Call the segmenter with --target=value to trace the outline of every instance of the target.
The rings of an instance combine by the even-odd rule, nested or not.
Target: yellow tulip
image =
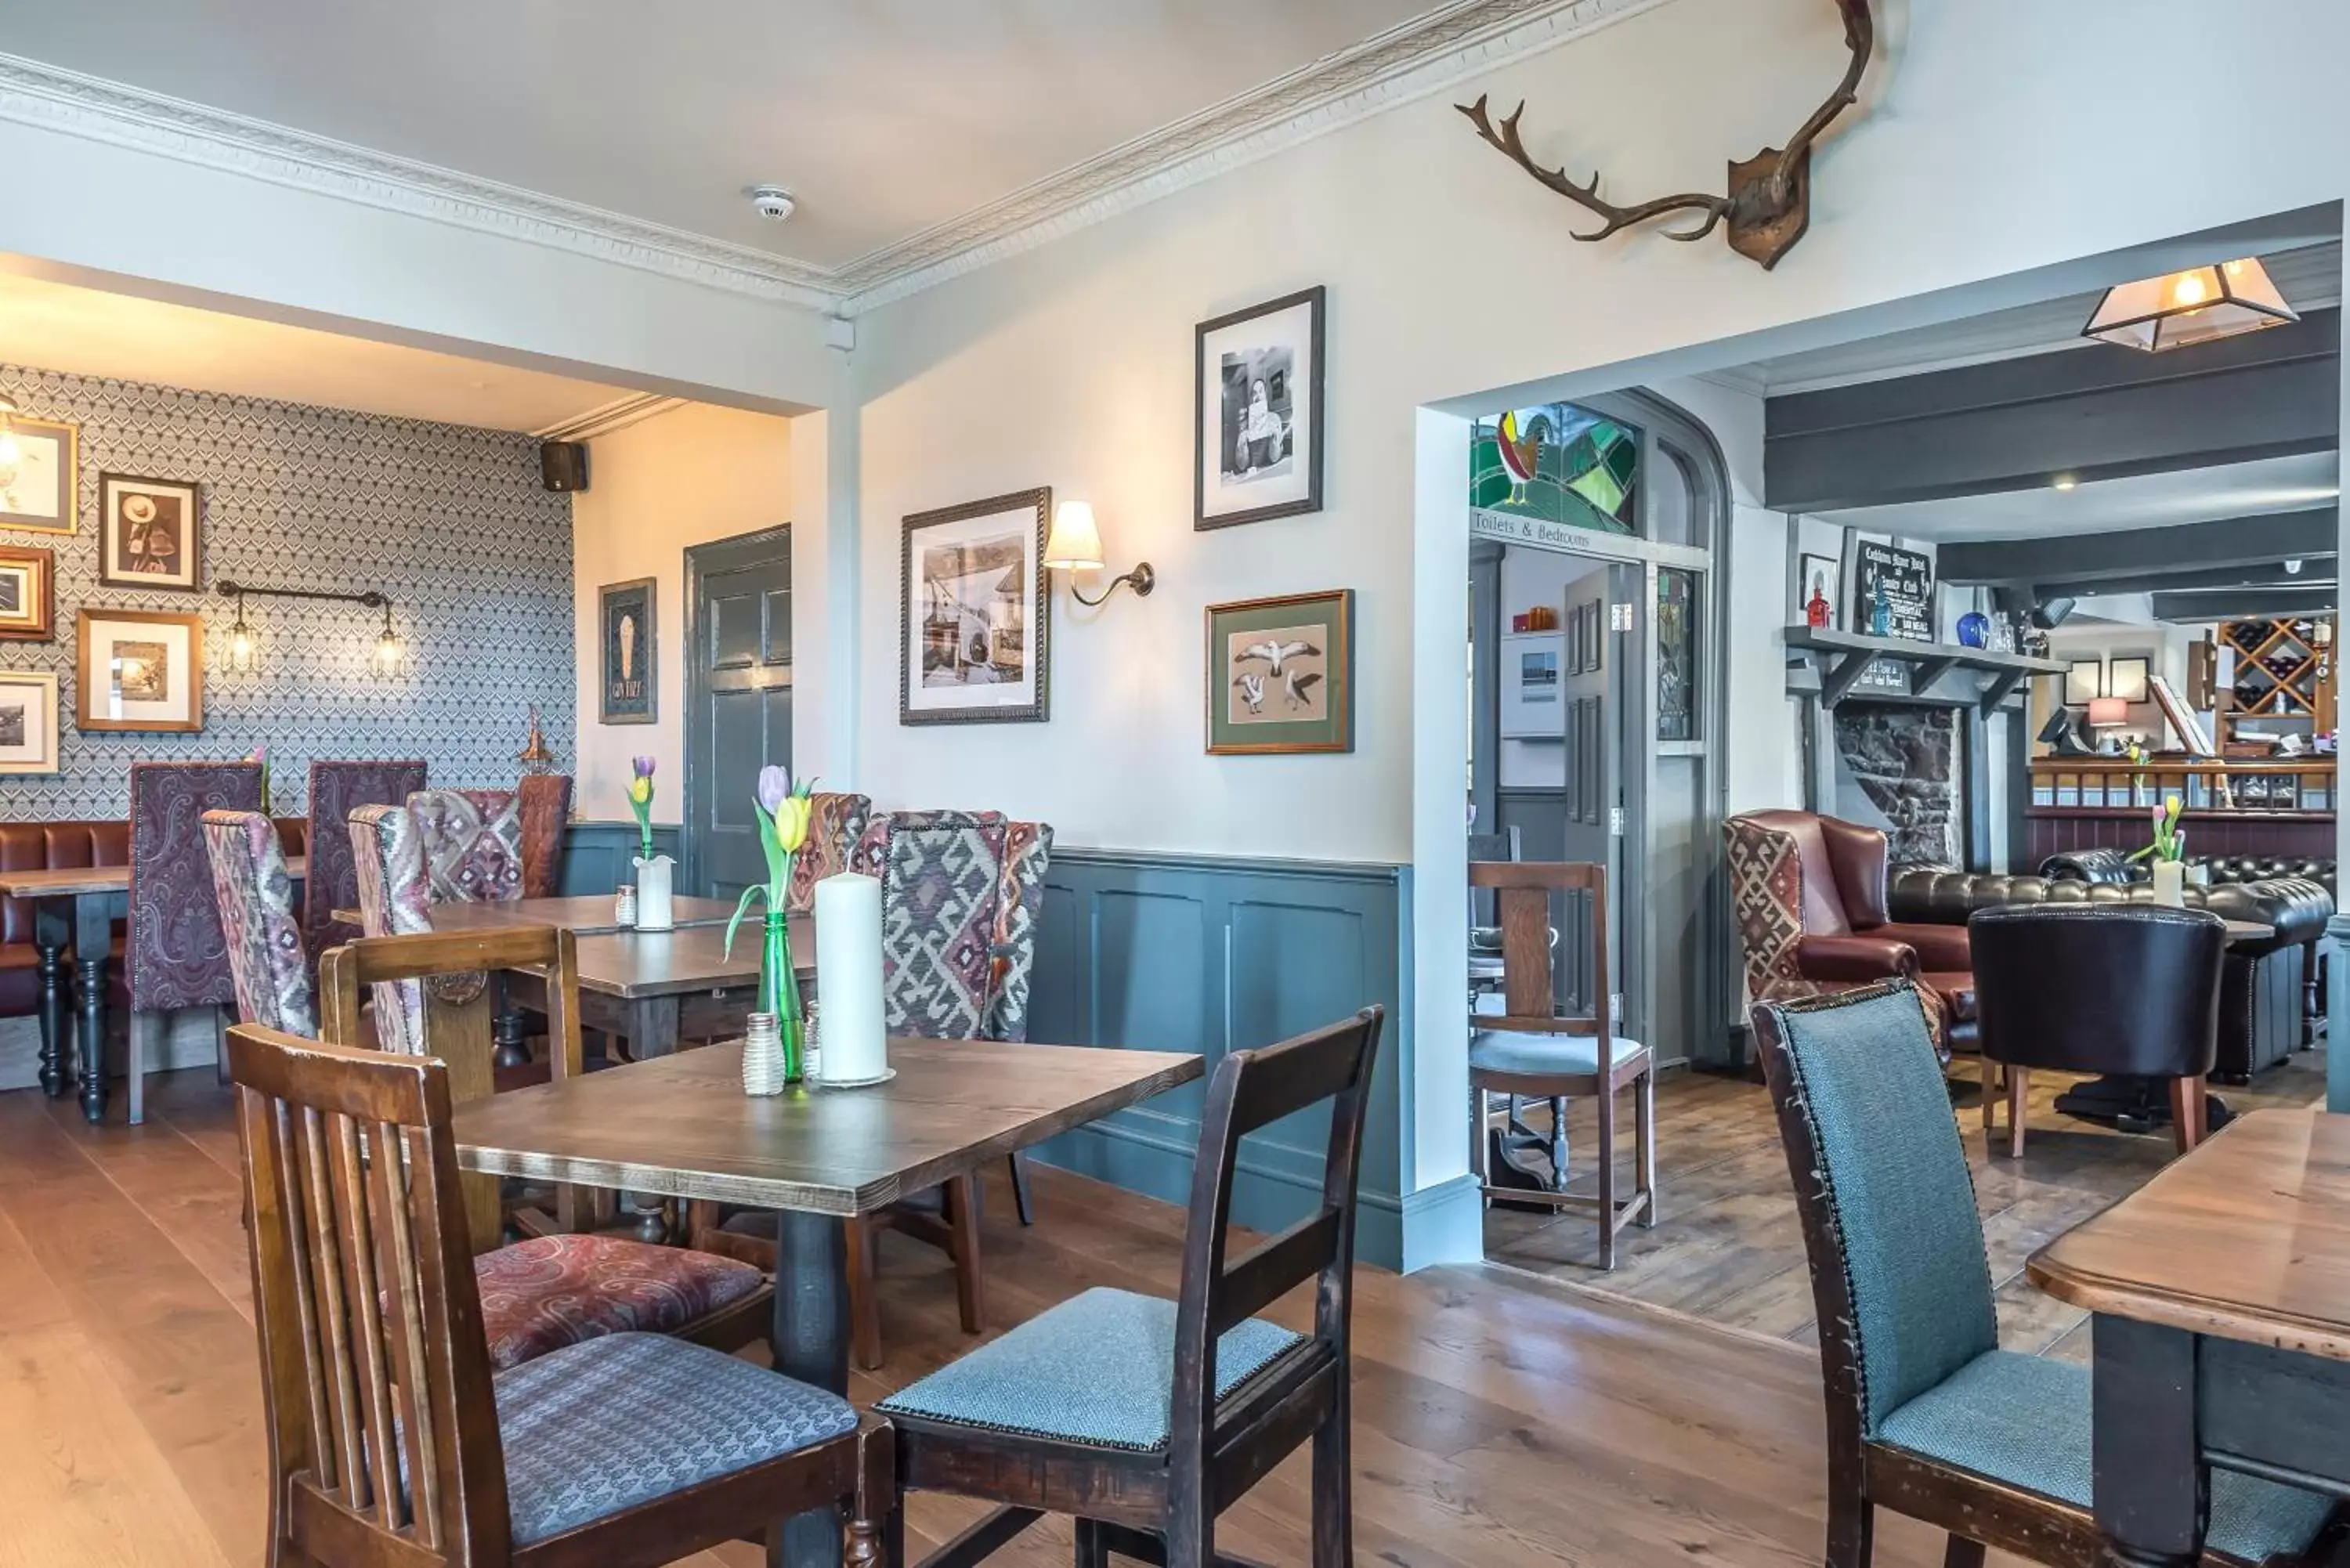
[[[641,805],[649,803],[652,794],[652,787],[650,779],[639,777],[631,780],[628,787],[629,797],[636,804]]]
[[[796,852],[806,841],[811,815],[811,801],[806,796],[795,795],[786,798],[775,815],[778,841],[786,852]]]

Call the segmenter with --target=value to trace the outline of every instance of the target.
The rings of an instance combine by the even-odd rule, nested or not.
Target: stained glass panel
[[[1571,404],[1555,403],[1506,411],[1477,421],[1472,438],[1471,503],[1479,507],[1600,532],[1635,534],[1640,433],[1633,427]]]
[[[1695,739],[1698,607],[1695,601],[1695,573],[1681,568],[1661,567],[1658,571],[1657,605],[1658,662],[1657,667],[1657,738],[1660,741],[1690,741]]]

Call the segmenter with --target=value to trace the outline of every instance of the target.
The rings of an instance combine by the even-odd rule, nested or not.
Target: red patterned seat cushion
[[[527,1240],[476,1257],[475,1266],[493,1371],[504,1371],[568,1345],[621,1332],[671,1333],[754,1293],[764,1282],[763,1272],[746,1263],[706,1253],[602,1235],[566,1234]]]

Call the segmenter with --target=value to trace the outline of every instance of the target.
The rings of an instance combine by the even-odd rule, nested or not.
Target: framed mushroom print
[[[200,615],[143,610],[84,608],[78,617],[77,700],[76,729],[86,732],[198,732],[203,728],[203,624]]]
[[[5,413],[0,415],[0,527],[65,534],[76,532],[78,503],[78,426]]]
[[[1208,529],[1319,511],[1322,504],[1322,409],[1325,289],[1317,286],[1198,324],[1195,372],[1195,529]]]
[[[60,772],[57,679],[54,673],[0,670],[0,774],[47,774]]]
[[[54,556],[47,548],[0,546],[0,640],[52,641],[54,635]]]
[[[1208,606],[1206,613],[1206,750],[1212,754],[1284,753],[1352,751],[1352,659],[1354,594],[1348,589]]]
[[[111,587],[200,591],[200,489],[195,483],[102,472],[99,477],[99,583]]]
[[[901,553],[901,724],[1045,721],[1049,710],[1049,601],[1043,556],[1053,493],[1045,486],[905,517]]]
[[[601,649],[598,722],[608,724],[650,724],[658,722],[657,645],[655,631],[657,580],[650,577],[603,586],[598,591]]]

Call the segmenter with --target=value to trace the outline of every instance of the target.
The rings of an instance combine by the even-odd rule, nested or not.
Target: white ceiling
[[[11,54],[830,269],[1364,41],[1430,8],[1431,0],[706,0],[659,6],[634,0],[411,0],[396,5],[320,4],[315,0],[0,0],[0,40]],[[758,218],[743,192],[764,180],[790,185],[803,205],[787,225]]]
[[[0,273],[0,363],[496,429],[537,431],[633,395],[622,389],[322,331]]]
[[[1831,522],[1905,537],[1936,540],[1999,540],[2161,526],[2324,505],[2338,495],[2338,456],[2333,452],[2082,483],[2068,492],[2054,487],[1818,514]]]

